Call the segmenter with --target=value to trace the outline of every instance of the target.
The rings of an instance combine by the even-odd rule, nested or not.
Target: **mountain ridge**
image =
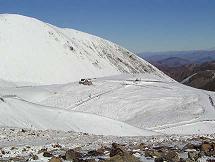
[[[0,78],[8,81],[37,83],[42,84],[65,83],[78,80],[82,78],[103,77],[105,76],[116,75],[123,73],[152,73],[165,78],[166,76],[161,72],[150,64],[148,63],[131,52],[120,46],[98,37],[71,29],[62,29],[33,18],[18,15],[4,14],[0,16],[0,33],[1,31],[0,48],[1,57],[0,64]]]

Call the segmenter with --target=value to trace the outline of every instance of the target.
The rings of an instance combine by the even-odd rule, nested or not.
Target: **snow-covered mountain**
[[[192,134],[215,133],[215,93],[200,90],[185,86],[173,80],[145,61],[127,50],[115,44],[101,38],[70,29],[63,29],[47,24],[35,19],[17,15],[0,15],[0,22],[0,107],[0,127],[16,127],[38,129],[51,129],[80,132],[85,132],[94,134],[126,136],[138,136],[166,134]],[[92,77],[92,85],[87,85],[79,84],[78,79]],[[31,85],[32,83],[41,85]]]
[[[37,129],[50,129],[92,133],[94,134],[113,135],[123,136],[154,135],[161,133],[174,134],[201,134],[214,133],[215,129],[215,93],[188,87],[176,82],[166,81],[158,78],[154,78],[150,75],[123,75],[94,79],[92,81],[93,85],[83,85],[76,82],[67,84],[36,86],[18,86],[8,83],[9,84],[2,83],[8,87],[1,87],[0,92],[2,100],[0,100],[0,127],[17,127]]]
[[[123,73],[153,73],[165,77],[162,73],[145,61],[141,59],[129,51],[115,44],[101,38],[71,29],[63,29],[43,22],[33,18],[18,15],[2,14],[0,17],[0,78],[6,80],[16,82],[22,82],[46,84],[61,83],[65,83],[78,80],[81,78],[93,77],[93,78],[120,74]]]

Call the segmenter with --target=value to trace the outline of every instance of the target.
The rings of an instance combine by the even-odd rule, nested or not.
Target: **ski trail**
[[[73,110],[83,104],[89,102],[89,101],[104,95],[112,92],[118,90],[125,87],[123,86],[125,85],[122,85],[118,87],[104,92],[102,93],[96,94],[85,99],[78,103],[77,103],[74,105],[66,107],[65,109],[68,109]]]

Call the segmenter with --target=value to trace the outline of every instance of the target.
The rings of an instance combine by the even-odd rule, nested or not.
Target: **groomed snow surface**
[[[176,82],[145,61],[141,59],[129,51],[115,44],[101,38],[70,29],[62,29],[32,18],[16,15],[9,15],[5,14],[0,16],[0,98],[0,127],[14,127],[36,129],[49,129],[90,133],[90,134],[124,136],[149,136],[163,134],[206,134],[215,132],[215,94],[211,92],[196,89],[182,85]],[[77,82],[82,78],[92,78],[92,85],[82,85]]]
[[[0,88],[1,96],[3,100],[0,101],[0,127],[18,127],[36,129],[49,129],[71,131],[102,135],[131,136],[146,136],[164,134],[210,134],[215,132],[215,108],[213,104],[215,97],[214,93],[200,90],[188,87],[175,82],[165,82],[146,75],[120,75],[120,76],[100,78],[92,80],[93,85],[83,85],[76,82],[65,84],[41,86],[18,86],[4,87]]]

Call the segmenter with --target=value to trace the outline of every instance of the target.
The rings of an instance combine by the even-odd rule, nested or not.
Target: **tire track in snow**
[[[118,87],[104,92],[102,93],[96,94],[90,97],[85,99],[78,103],[77,103],[74,105],[69,106],[64,109],[67,109],[74,110],[74,109],[83,104],[91,100],[101,96],[112,92],[118,90],[127,86],[128,85],[137,86],[147,88],[151,86],[145,85],[146,86],[142,85],[138,85],[130,83],[129,84],[127,83],[122,82],[121,84],[122,85]],[[159,81],[151,81],[154,82],[161,82]],[[164,87],[162,88],[167,88],[168,90],[168,87]],[[143,81],[146,82],[148,81]],[[119,82],[121,82],[120,80]],[[149,82],[151,82],[150,80]],[[165,83],[164,81],[163,83]],[[169,89],[171,89],[170,87]]]
[[[37,103],[32,102],[24,99],[16,95],[4,95],[0,97],[1,98],[5,99],[9,98],[7,99],[12,99],[22,101],[33,105],[40,106],[42,107],[55,109],[62,110],[62,108],[52,106],[44,105]],[[6,101],[3,102],[8,103]]]
[[[77,103],[74,105],[66,107],[65,109],[68,109],[73,110],[81,105],[90,101],[94,99],[104,95],[120,89],[125,87],[125,85],[122,85],[118,87],[104,92],[102,93],[96,94],[87,98],[86,98],[79,103]]]
[[[215,104],[212,97],[209,95],[207,96],[209,96],[209,100],[211,104],[214,108],[215,111]]]
[[[204,122],[215,122],[215,120],[203,119],[204,120],[193,119],[195,120],[185,121],[182,123],[177,123],[167,126],[169,125],[164,125],[159,127],[151,128],[152,129],[148,128],[149,129],[155,131],[167,129],[172,128],[181,127],[179,126],[184,126],[197,123]]]
[[[128,125],[132,127],[137,128],[144,131],[148,131],[152,133],[154,133],[158,135],[166,135],[165,133],[159,132],[154,131],[146,128],[139,128],[135,126],[128,124],[128,123],[117,120],[107,117],[98,115],[91,113],[79,111],[68,110],[56,107],[48,106],[39,104],[29,101],[26,100],[16,95],[8,94],[10,95],[0,96],[5,99],[9,98],[7,99],[17,100],[33,105],[37,106],[41,106],[42,108],[49,109],[54,110],[52,109],[58,110],[70,112],[80,113],[84,114],[88,114],[104,118],[109,119],[113,121],[124,123],[126,125]],[[125,87],[123,86],[119,87],[118,87],[107,92],[105,92],[99,95],[101,95],[106,94],[110,92],[111,91],[117,90]],[[8,103],[4,101],[6,103],[10,105],[11,107],[10,103]],[[78,126],[76,129],[78,130]],[[76,131],[79,132],[81,131]]]

